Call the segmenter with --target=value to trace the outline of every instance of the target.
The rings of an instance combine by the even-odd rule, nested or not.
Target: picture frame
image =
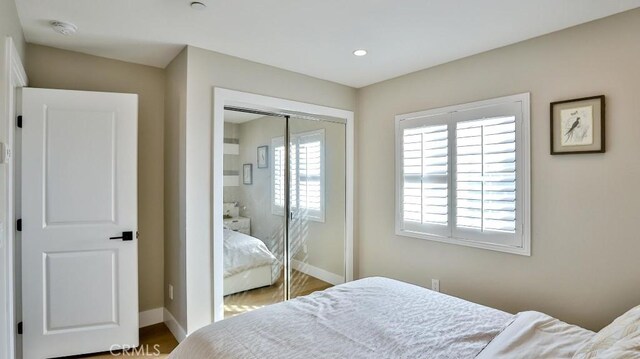
[[[605,153],[605,96],[602,95],[588,97],[554,102],[550,103],[550,151],[551,155],[597,153]]]
[[[243,184],[246,185],[252,185],[253,176],[252,171],[253,167],[252,164],[243,164]]]
[[[265,146],[261,146],[257,147],[257,168],[268,168],[269,162],[268,149],[268,145],[263,145]]]

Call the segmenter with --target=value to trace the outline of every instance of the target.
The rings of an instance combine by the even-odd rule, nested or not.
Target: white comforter
[[[577,326],[570,325],[540,312],[528,311],[516,314],[512,323],[484,349],[477,358],[483,359],[571,359],[580,347],[592,337],[595,333]]]
[[[473,358],[512,321],[513,316],[507,313],[435,292],[416,286],[384,278],[367,278],[335,287],[287,302],[274,305],[216,323],[196,331],[180,344],[170,357],[176,359],[221,358],[455,358]]]
[[[245,234],[226,229],[224,229],[224,278],[254,268],[266,265],[277,265],[278,261],[262,241],[258,239]]]

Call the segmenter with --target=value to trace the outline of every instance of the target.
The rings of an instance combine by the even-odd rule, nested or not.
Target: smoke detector
[[[66,36],[74,34],[77,30],[77,26],[71,23],[62,21],[51,21],[50,24],[54,31]]]

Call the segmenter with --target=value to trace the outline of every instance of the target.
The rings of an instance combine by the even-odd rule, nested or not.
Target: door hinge
[[[20,116],[17,116],[17,119],[16,124],[18,128],[22,128],[23,127],[22,122],[23,124],[23,118],[20,114]]]
[[[19,322],[17,325],[17,334],[18,334],[22,335],[23,333],[23,322]]]
[[[22,231],[22,219],[18,219],[16,223],[16,230],[20,232]]]

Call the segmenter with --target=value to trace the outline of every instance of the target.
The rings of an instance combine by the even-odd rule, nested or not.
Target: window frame
[[[326,142],[325,129],[319,129],[308,131],[290,134],[290,143],[295,145],[298,152],[301,138],[308,137],[319,137],[320,141],[320,173],[319,177],[320,187],[320,209],[311,211],[304,209],[306,214],[301,216],[301,211],[298,204],[292,204],[291,208],[294,213],[296,218],[302,218],[311,221],[324,223],[326,216],[326,191],[325,187],[326,175],[326,169],[325,165],[326,159]],[[273,215],[284,216],[284,206],[279,206],[275,204],[275,194],[276,190],[275,186],[276,160],[276,143],[284,147],[284,136],[279,136],[271,139],[272,151],[271,151],[273,158],[270,159],[273,164],[271,172],[271,211]],[[296,190],[299,194],[299,181],[295,183],[298,186]],[[296,193],[296,200],[299,202],[300,195]],[[299,163],[295,167],[299,171]],[[295,177],[300,177],[299,173]],[[309,143],[314,141],[308,141]]]
[[[527,256],[531,256],[531,244],[530,157],[530,92],[515,95],[438,108],[395,116],[395,232],[397,236],[409,237],[515,254]],[[456,123],[470,119],[465,118],[465,114],[486,112],[491,113],[497,109],[519,105],[519,114],[515,111],[516,135],[516,229],[515,242],[506,240],[504,236],[496,236],[496,241],[488,241],[489,235],[468,234],[464,229],[455,227],[456,205],[456,137]],[[448,214],[449,218],[447,232],[443,235],[430,234],[416,230],[409,230],[404,227],[402,200],[404,179],[403,166],[403,129],[439,124],[448,124],[448,167]],[[463,232],[467,238],[460,237]]]

